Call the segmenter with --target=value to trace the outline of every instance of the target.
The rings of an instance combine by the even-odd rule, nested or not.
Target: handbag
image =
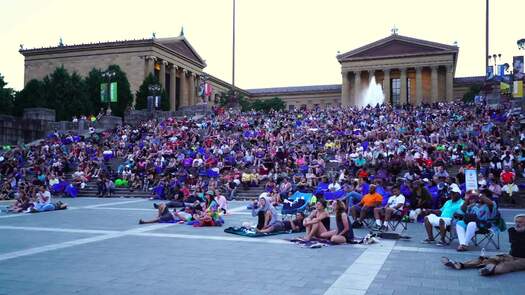
[[[467,224],[471,222],[476,222],[476,223],[478,222],[478,218],[476,214],[469,213],[464,215],[463,219],[466,225]]]

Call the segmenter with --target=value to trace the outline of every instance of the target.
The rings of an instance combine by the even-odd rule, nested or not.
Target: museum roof
[[[454,86],[469,86],[477,84],[483,84],[485,80],[485,76],[471,76],[469,77],[460,77],[454,78]]]
[[[393,34],[387,37],[339,55],[336,57],[340,63],[347,61],[351,61],[386,58],[401,57],[423,56],[441,54],[449,54],[451,53],[457,55],[458,51],[458,47],[409,37],[396,34]]]
[[[311,93],[316,93],[314,94],[323,93],[336,93],[341,92],[341,84],[334,84],[332,85],[323,85],[301,86],[279,87],[268,88],[248,89],[246,90],[254,96],[282,95],[304,94]]]
[[[33,48],[25,48],[21,45],[20,53],[25,56],[30,56],[46,54],[65,53],[69,52],[106,49],[115,48],[138,47],[143,46],[157,46],[171,53],[194,63],[202,68],[207,67],[205,62],[191,45],[184,35],[179,35],[181,36],[170,38],[153,38],[141,39],[119,40],[103,42],[96,42],[76,44],[67,45],[63,44],[56,46]]]

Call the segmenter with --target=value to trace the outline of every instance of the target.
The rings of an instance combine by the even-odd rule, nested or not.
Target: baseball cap
[[[461,195],[461,190],[457,184],[454,183],[450,185],[450,190],[451,192],[460,193]]]

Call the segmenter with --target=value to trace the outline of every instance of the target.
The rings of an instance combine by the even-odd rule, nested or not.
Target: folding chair
[[[308,193],[295,192],[295,193],[287,199],[290,201],[295,201],[299,199],[304,199],[305,203],[300,207],[287,210],[283,208],[281,211],[281,214],[284,220],[290,218],[298,212],[303,212],[306,216],[308,213],[308,208],[314,194]]]
[[[499,229],[493,226],[494,227],[488,228],[482,228],[477,230],[473,238],[473,241],[476,246],[479,246],[485,248],[492,244],[495,248],[495,249],[499,250],[500,248],[500,233]],[[478,239],[478,235],[483,237],[479,240]]]
[[[408,206],[404,206],[403,210],[398,214],[393,214],[391,217],[390,221],[388,222],[388,226],[395,232],[397,228],[400,224],[403,228],[403,230],[407,230],[408,226],[408,217],[410,209],[409,210]]]
[[[445,238],[445,242],[448,244],[452,244],[450,243],[455,240],[457,237],[455,233],[455,224],[454,227],[451,223],[451,225],[446,226]],[[440,238],[440,227],[438,226],[434,226],[434,229],[436,229],[436,233],[434,235],[433,239],[435,240],[438,238]]]
[[[363,220],[363,224],[369,229],[373,229],[375,225],[375,220],[373,207],[372,209],[371,207],[365,216]]]

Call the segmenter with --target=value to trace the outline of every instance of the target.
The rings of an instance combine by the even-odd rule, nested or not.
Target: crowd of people
[[[487,220],[493,218],[499,203],[516,203],[517,178],[525,176],[525,130],[518,117],[507,112],[505,108],[493,109],[480,105],[449,102],[416,107],[408,105],[397,109],[386,105],[361,109],[347,108],[305,109],[264,113],[217,109],[214,113],[197,120],[188,118],[145,121],[135,126],[127,125],[100,132],[91,129],[87,135],[54,132],[39,142],[2,152],[0,159],[0,198],[18,200],[11,210],[18,212],[51,211],[51,195],[73,196],[91,182],[97,184],[99,197],[110,196],[117,187],[148,192],[153,198],[165,200],[175,204],[193,204],[171,212],[170,206],[160,205],[157,218],[143,222],[154,222],[166,220],[195,221],[202,225],[221,224],[221,212],[226,211],[226,199],[233,199],[238,191],[255,186],[263,186],[266,192],[263,206],[270,208],[286,201],[295,192],[307,192],[316,195],[315,216],[297,216],[303,221],[283,224],[271,215],[259,230],[267,231],[271,228],[307,229],[306,239],[316,236],[331,237],[338,241],[351,239],[351,228],[361,227],[366,218],[372,218],[376,230],[387,230],[390,219],[400,216],[424,222],[429,235],[426,242],[433,242],[432,228],[446,228],[456,211],[472,211],[472,215],[484,213]],[[333,204],[338,219],[337,230],[333,231],[322,221],[327,204],[323,203],[327,193],[336,194],[341,201]],[[478,170],[479,192],[465,198],[466,190],[464,169]],[[458,250],[465,251],[475,226],[466,220],[457,228],[462,241]],[[451,167],[459,169],[456,175],[450,175]]]

